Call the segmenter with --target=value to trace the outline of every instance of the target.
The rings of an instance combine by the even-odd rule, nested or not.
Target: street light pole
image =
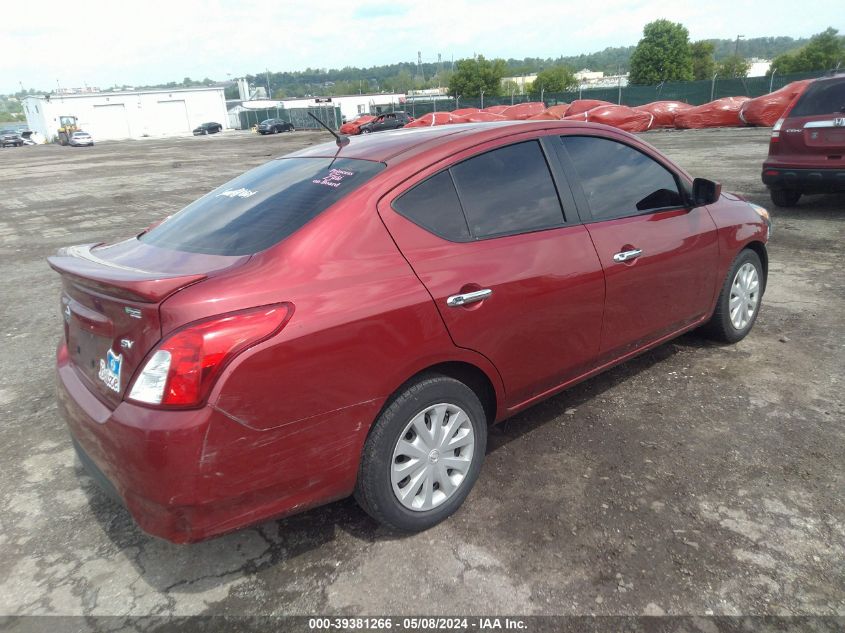
[[[769,92],[771,93],[773,89],[773,80],[777,69],[778,68],[774,67],[771,74],[770,79],[770,85]]]
[[[739,40],[745,36],[740,34],[736,36],[735,51],[735,57],[739,56],[738,55],[738,50]]]
[[[481,109],[485,108],[484,107],[484,103],[483,98],[484,100],[484,92],[483,88],[480,92],[481,102]]]
[[[710,100],[713,101],[714,97],[715,86],[715,82],[718,74],[714,74],[712,79],[711,86],[711,95]]]

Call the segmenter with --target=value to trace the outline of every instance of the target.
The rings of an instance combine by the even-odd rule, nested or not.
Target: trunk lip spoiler
[[[116,290],[117,297],[146,303],[158,303],[175,292],[207,278],[208,273],[185,273],[176,275],[139,269],[104,260],[91,253],[91,249],[101,244],[93,243],[62,248],[54,255],[47,258],[48,265],[57,272],[68,277],[71,283],[111,294],[108,290]]]

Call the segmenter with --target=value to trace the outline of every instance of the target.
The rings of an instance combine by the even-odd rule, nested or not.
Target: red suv
[[[144,530],[175,542],[194,541],[354,494],[365,510],[385,524],[403,530],[425,530],[453,513],[471,490],[484,458],[488,425],[700,325],[722,341],[739,342],[753,327],[766,284],[769,223],[766,211],[687,173],[647,144],[625,132],[600,125],[539,121],[446,126],[356,138],[347,146],[319,145],[269,162],[216,189],[152,229],[125,241],[66,248],[48,261],[62,275],[64,332],[57,354],[58,400],[83,465],[123,502]]]
[[[803,194],[826,193],[845,191],[845,74],[813,81],[774,125],[771,138],[768,157],[763,165],[762,180],[769,187],[772,201],[778,206],[794,206]]]

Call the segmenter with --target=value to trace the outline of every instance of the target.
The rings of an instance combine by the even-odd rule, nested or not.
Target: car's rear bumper
[[[108,493],[119,498],[143,530],[158,537],[177,543],[193,542],[240,528],[262,520],[294,513],[352,494],[361,447],[366,431],[351,434],[327,457],[328,463],[319,459],[317,436],[328,427],[341,430],[350,418],[376,414],[358,407],[268,431],[251,430],[209,405],[197,410],[157,410],[125,402],[111,410],[94,395],[69,361],[62,343],[57,358],[57,401],[83,465]]]
[[[762,172],[762,182],[770,188],[798,189],[806,193],[822,193],[840,191],[845,191],[845,169],[830,169],[796,168],[764,164]]]

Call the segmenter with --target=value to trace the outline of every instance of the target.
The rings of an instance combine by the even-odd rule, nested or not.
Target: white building
[[[771,60],[768,60],[756,58],[752,58],[747,60],[750,65],[747,77],[765,77],[771,66]]]
[[[362,114],[377,113],[403,109],[406,102],[406,95],[402,93],[377,93],[373,94],[347,95],[340,96],[293,98],[277,100],[260,100],[244,101],[239,107],[248,110],[267,110],[275,108],[284,108],[289,110],[322,107],[330,108],[340,107],[342,119],[351,120]]]
[[[586,68],[585,68],[575,73],[574,74],[575,79],[582,83],[588,83],[597,81],[604,78],[604,72],[600,71],[592,71]]]
[[[519,93],[523,94],[537,78],[537,73],[529,74],[517,76],[503,77],[500,83],[504,86],[514,84],[519,89]]]
[[[27,96],[23,101],[24,110],[30,129],[42,133],[49,141],[56,138],[61,116],[76,116],[78,127],[90,133],[96,141],[112,139],[173,136],[188,133],[203,122],[217,122],[228,128],[228,119],[223,88],[190,88],[147,91],[137,91]]]

